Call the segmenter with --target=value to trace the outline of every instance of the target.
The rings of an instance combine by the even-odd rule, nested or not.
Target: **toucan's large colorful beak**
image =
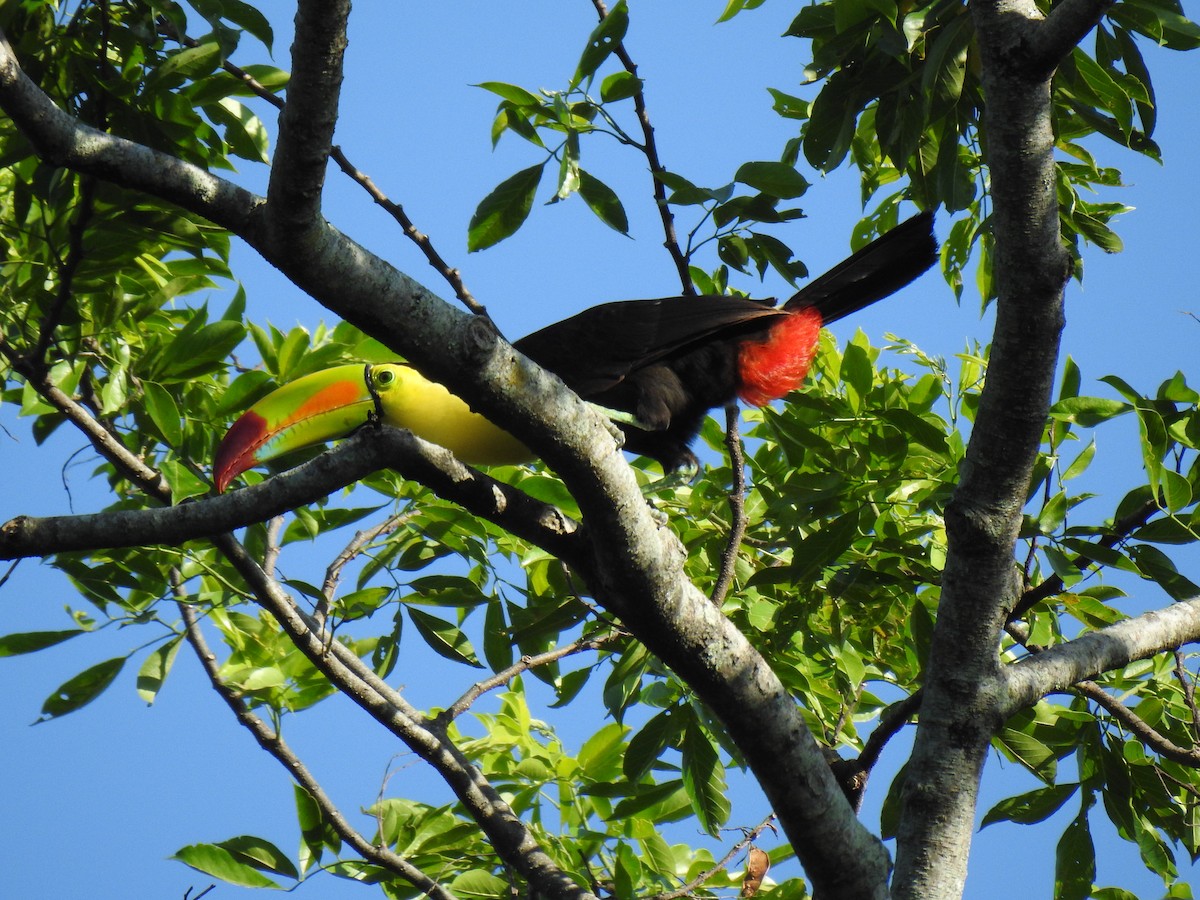
[[[285,454],[346,435],[366,422],[377,406],[367,382],[369,367],[360,364],[341,366],[304,376],[280,388],[258,401],[233,424],[217,448],[214,465],[214,476],[218,492],[223,492],[235,477],[258,464]]]

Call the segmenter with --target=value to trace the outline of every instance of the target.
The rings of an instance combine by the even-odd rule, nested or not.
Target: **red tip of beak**
[[[233,479],[256,464],[255,453],[268,436],[267,422],[261,415],[249,410],[232,425],[218,447],[215,455],[214,474],[217,491],[222,494]]]

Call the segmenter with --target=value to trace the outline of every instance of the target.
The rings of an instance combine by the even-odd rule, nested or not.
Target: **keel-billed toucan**
[[[696,463],[690,447],[708,410],[739,398],[761,406],[799,387],[811,364],[821,326],[848,315],[902,288],[930,267],[938,255],[931,212],[924,212],[898,225],[803,288],[782,306],[728,296],[690,296],[601,304],[515,341],[514,348],[560,378],[583,399],[633,418],[635,425],[622,424],[627,450],[657,459],[667,471]],[[404,364],[342,366],[302,377],[258,401],[229,430],[215,454],[215,481],[222,492],[234,477],[258,463],[352,432],[374,416],[451,450],[465,462],[481,464],[517,463],[533,458],[526,446],[467,407],[466,403]]]

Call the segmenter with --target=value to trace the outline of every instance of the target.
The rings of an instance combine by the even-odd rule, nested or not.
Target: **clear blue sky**
[[[495,79],[533,87],[563,87],[593,20],[591,3],[573,2],[398,4],[364,0],[355,7],[338,143],[426,231],[511,338],[597,302],[672,294],[679,287],[661,240],[643,159],[601,140],[584,144],[584,166],[620,191],[631,217],[633,241],[610,231],[576,201],[535,211],[518,236],[484,253],[466,256],[465,228],[476,203],[503,178],[538,160],[534,148],[509,136],[493,154],[488,135],[496,97],[469,85]],[[156,705],[147,709],[134,692],[135,662],[98,702],[62,720],[31,727],[45,696],[68,677],[100,660],[129,652],[147,636],[111,630],[36,655],[0,661],[0,740],[7,771],[0,790],[0,897],[176,897],[211,880],[166,858],[184,844],[252,832],[293,853],[297,842],[289,779],[237,726],[184,651]],[[1064,349],[1081,364],[1087,391],[1110,394],[1095,378],[1114,372],[1147,392],[1180,368],[1200,383],[1200,323],[1183,313],[1200,313],[1191,271],[1199,190],[1194,175],[1194,76],[1181,56],[1146,48],[1157,80],[1165,168],[1104,145],[1102,159],[1124,170],[1131,187],[1112,196],[1138,208],[1119,222],[1127,252],[1111,257],[1089,248],[1085,285],[1070,287]],[[699,184],[723,184],[742,160],[776,158],[795,125],[772,114],[767,85],[796,93],[807,49],[795,39],[779,39],[796,4],[776,2],[727,24],[713,25],[724,0],[635,2],[628,47],[641,68],[664,164]],[[335,699],[289,723],[287,733],[345,809],[371,804],[387,766],[404,767],[393,790],[437,791],[385,735],[361,721],[349,704]],[[0,452],[8,487],[0,497],[0,522],[20,513],[42,515],[99,510],[108,500],[84,441],[63,429],[40,451],[12,407],[0,408]],[[947,357],[989,334],[969,293],[960,309],[935,275],[834,329],[842,340],[860,326],[876,344],[891,331]],[[1056,830],[997,825],[980,833],[972,861],[968,897],[999,896],[994,884],[1016,882],[1034,896],[1050,896]],[[840,173],[816,182],[802,203],[811,218],[789,225],[788,237],[815,273],[843,258],[859,207],[856,178]],[[449,293],[391,221],[339,174],[331,173],[327,215],[334,224],[445,296]],[[54,571],[27,560],[0,593],[0,633],[70,627],[63,606],[84,606]],[[312,326],[328,314],[242,247],[234,259],[255,320]],[[1117,425],[1101,435],[1101,509],[1110,509],[1137,472],[1133,430]],[[1149,897],[1161,892],[1131,846],[1099,831],[1100,884],[1119,884]],[[471,677],[461,669],[429,680],[429,656],[412,646],[394,676],[418,704],[445,704],[447,677],[458,692]],[[1033,780],[993,755],[981,813],[998,798],[1035,787]],[[907,753],[897,739],[870,787],[864,819],[874,830],[887,781]],[[298,890],[302,897],[372,896],[371,890],[322,877]],[[743,784],[736,789],[734,823],[757,822],[764,806],[754,787]],[[286,68],[291,20],[278,18],[275,59]],[[738,284],[761,295],[786,295],[785,284]],[[263,173],[248,167],[238,177],[260,187]],[[1165,602],[1159,593],[1134,585],[1149,604]],[[220,884],[213,898],[243,893]]]

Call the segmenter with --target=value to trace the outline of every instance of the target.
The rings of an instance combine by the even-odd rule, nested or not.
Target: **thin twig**
[[[1152,498],[1125,517],[1114,522],[1112,528],[1096,544],[1106,549],[1111,549],[1123,541],[1134,529],[1146,524],[1150,518],[1159,508],[1157,503]],[[1042,601],[1061,592],[1064,587],[1063,579],[1055,573],[1040,584],[1024,593],[1007,618],[1011,622]],[[1096,561],[1081,553],[1074,559],[1074,564],[1081,572]]]
[[[673,900],[690,895],[712,877],[722,871],[726,870],[737,854],[754,842],[760,833],[768,828],[773,828],[772,824],[775,818],[775,814],[771,813],[758,825],[754,829],[745,830],[743,839],[737,843],[712,867],[698,875],[686,884],[674,890],[653,895],[649,900]]]
[[[861,753],[854,759],[840,759],[833,750],[829,751],[831,769],[848,800],[856,811],[860,809],[869,777],[885,746],[917,712],[921,703],[921,691],[919,690],[904,699],[890,706],[880,718],[879,723],[868,738]]]
[[[733,581],[738,553],[747,527],[747,519],[745,511],[745,495],[746,489],[744,453],[739,431],[739,420],[740,412],[737,403],[731,403],[725,406],[726,418],[725,443],[730,457],[732,485],[728,496],[731,516],[729,534],[721,559],[718,578],[712,594],[712,602],[719,607],[723,604]]]
[[[314,617],[322,628],[340,581],[342,571],[345,566],[363,552],[364,548],[381,536],[389,533],[404,524],[416,514],[416,510],[409,510],[403,513],[394,514],[379,524],[371,528],[356,532],[353,538],[331,563],[327,569],[321,591],[322,597],[317,606]]]
[[[1194,737],[1200,741],[1200,713],[1195,700],[1195,683],[1194,678],[1190,677],[1185,664],[1185,658],[1182,650],[1177,649],[1174,653],[1175,661],[1175,672],[1184,693],[1185,702],[1191,712]]]
[[[0,578],[0,588],[3,588],[4,585],[9,579],[21,561],[18,559],[13,561],[8,568]]]
[[[85,257],[84,237],[94,212],[95,177],[82,174],[79,185],[79,202],[76,216],[69,227],[66,258],[60,261],[58,269],[58,285],[53,302],[40,323],[38,342],[30,352],[30,360],[43,366],[45,357],[54,339],[54,335],[69,301],[74,295],[74,278]]]
[[[0,356],[6,357],[12,366],[41,397],[65,415],[89,440],[100,454],[117,468],[119,474],[138,485],[146,494],[162,503],[169,505],[171,501],[170,487],[162,474],[149,467],[110,433],[83,407],[50,381],[42,367],[31,363],[7,343],[4,333],[0,330]]]
[[[1156,764],[1154,767],[1155,772],[1163,779],[1169,781],[1186,792],[1191,794],[1193,798],[1200,800],[1200,790],[1193,785],[1175,777],[1160,766]]]
[[[1111,695],[1095,682],[1085,680],[1073,684],[1070,690],[1095,702],[1127,728],[1140,740],[1158,754],[1176,763],[1193,768],[1200,768],[1200,749],[1189,749],[1181,747],[1153,728],[1131,709]]]
[[[354,166],[336,144],[331,150],[331,156],[345,174],[362,187],[377,205],[386,211],[401,227],[404,234],[417,245],[429,263],[453,289],[456,297],[475,315],[489,317],[485,306],[479,303],[466,287],[459,269],[448,264],[438,252],[427,235],[416,227],[401,205],[389,199],[374,183],[371,178]]]
[[[653,194],[662,222],[665,239],[664,244],[676,267],[684,295],[692,295],[696,292],[691,278],[688,259],[680,247],[676,233],[673,214],[667,200],[665,186],[657,175],[666,171],[659,158],[653,127],[648,115],[643,91],[638,80],[639,87],[633,97],[636,114],[644,136],[642,150],[648,161],[653,181]],[[622,43],[618,43],[613,51],[628,73],[637,80],[637,67]],[[601,20],[607,17],[608,9],[604,0],[591,0]]]
[[[865,743],[863,751],[859,754],[858,763],[865,771],[870,771],[876,763],[885,745],[920,709],[922,692],[919,688],[917,691],[890,707],[880,718],[879,723]]]
[[[571,655],[582,652],[598,649],[622,636],[613,632],[592,638],[582,638],[557,649],[532,656],[524,656],[511,666],[489,678],[477,682],[449,707],[436,716],[435,721],[438,725],[444,726],[468,710],[473,703],[482,695],[505,685],[527,670],[552,663]]]

